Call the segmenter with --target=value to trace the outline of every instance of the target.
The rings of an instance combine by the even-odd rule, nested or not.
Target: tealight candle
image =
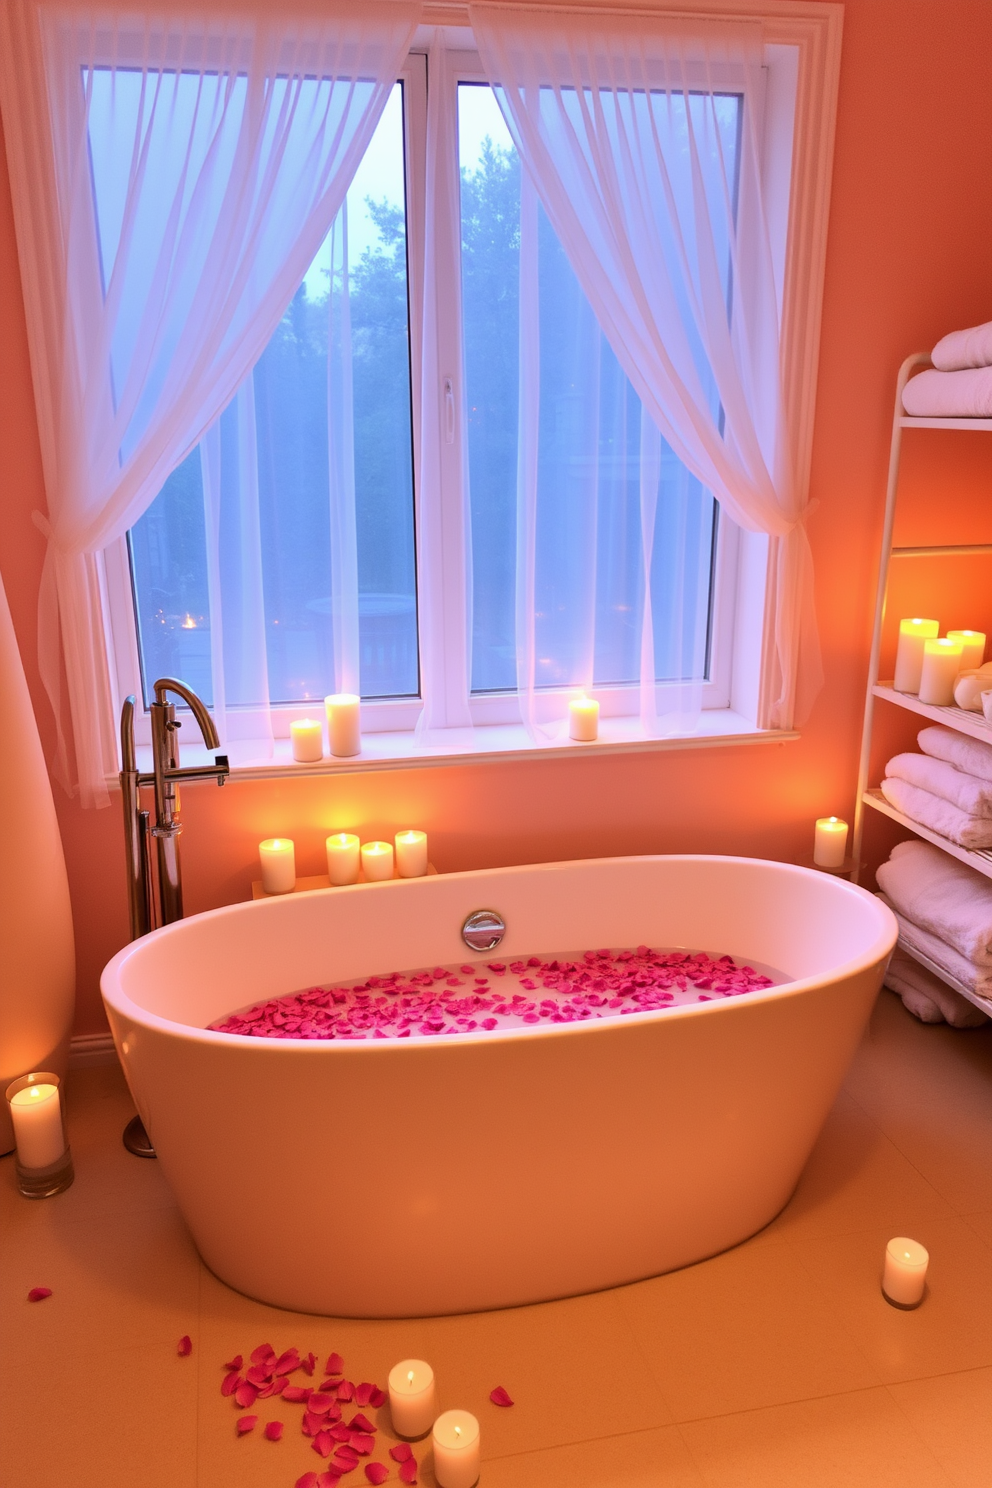
[[[296,884],[295,851],[294,842],[290,839],[273,838],[262,841],[259,845],[262,887],[266,894],[279,894],[292,892]]]
[[[883,1293],[889,1301],[903,1308],[917,1307],[923,1298],[929,1257],[927,1249],[914,1240],[904,1237],[897,1237],[890,1240],[886,1248],[882,1285]]]
[[[348,757],[358,755],[361,751],[360,706],[361,701],[358,696],[350,694],[336,694],[325,697],[325,707],[328,723],[330,754],[336,757]]]
[[[422,1437],[430,1430],[436,1416],[436,1395],[434,1373],[430,1366],[422,1360],[406,1359],[395,1365],[388,1375],[388,1389],[393,1429],[400,1436],[410,1438]]]
[[[18,1163],[25,1168],[44,1168],[56,1162],[63,1156],[66,1148],[58,1087],[50,1083],[29,1084],[11,1096],[9,1103],[14,1132]]]
[[[986,633],[970,630],[952,630],[947,632],[947,639],[959,641],[962,645],[962,659],[961,670],[967,670],[978,669],[983,664],[986,641]]]
[[[392,844],[380,841],[373,841],[361,845],[361,858],[364,875],[367,881],[381,881],[393,878],[394,860],[394,850]]]
[[[939,622],[931,619],[912,618],[901,620],[893,686],[895,690],[914,694],[919,690],[923,661],[923,648],[926,640],[937,637],[939,630]]]
[[[953,702],[954,688],[960,671],[964,669],[962,663],[962,647],[960,642],[946,638],[924,640],[923,664],[918,693],[920,702],[936,706],[947,706]]]
[[[395,834],[396,867],[400,878],[413,878],[427,875],[428,865],[428,849],[426,832],[412,829],[406,829]]]
[[[290,722],[293,760],[300,762],[317,762],[323,759],[322,723],[318,720],[306,718]]]
[[[472,1488],[480,1475],[480,1430],[478,1420],[467,1411],[451,1410],[441,1414],[434,1423],[432,1436],[433,1440],[435,1477],[441,1488]]]
[[[814,863],[820,867],[835,868],[842,868],[845,858],[849,828],[847,822],[834,816],[818,819],[815,824]]]
[[[572,740],[590,742],[597,740],[600,706],[598,702],[583,695],[569,702],[569,735]]]
[[[360,866],[360,838],[354,834],[341,832],[327,837],[325,843],[329,879],[331,884],[338,886],[357,883]]]

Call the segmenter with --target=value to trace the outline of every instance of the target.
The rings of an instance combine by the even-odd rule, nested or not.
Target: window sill
[[[523,760],[589,757],[793,741],[801,736],[794,730],[761,729],[730,709],[705,710],[694,733],[646,739],[641,733],[639,718],[620,717],[601,719],[599,739],[589,743],[563,739],[535,745],[520,724],[479,726],[438,732],[421,744],[411,730],[364,734],[362,754],[349,758],[326,757],[310,765],[293,761],[289,739],[275,739],[272,744],[249,740],[233,740],[228,747],[232,781],[284,779],[296,776],[327,776],[378,771]],[[212,763],[214,757],[199,745],[183,747],[182,763],[189,766]],[[151,770],[151,750],[147,746],[137,749],[139,770]]]

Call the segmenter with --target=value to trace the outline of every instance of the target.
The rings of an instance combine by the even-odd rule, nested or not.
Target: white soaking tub
[[[875,896],[828,875],[762,859],[660,856],[555,863],[333,889],[232,906],[177,922],[125,947],[103,971],[102,992],[128,1085],[204,1262],[228,1285],[275,1306],[342,1316],[434,1315],[526,1303],[612,1286],[686,1265],[738,1243],[769,1222],[790,1197],[858,1044],[897,935],[895,918]],[[422,966],[641,943],[722,953],[778,968],[793,980],[746,995],[628,1016],[466,1034],[333,1042],[256,1038],[210,1031],[207,1025],[253,1002],[324,984]],[[502,945],[488,956],[467,957],[460,930],[469,913],[496,909],[508,926]]]

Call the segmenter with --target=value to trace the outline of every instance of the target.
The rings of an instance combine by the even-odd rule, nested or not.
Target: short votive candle
[[[362,868],[366,881],[380,881],[392,879],[394,870],[394,849],[391,843],[380,841],[372,841],[361,845]]]
[[[325,708],[328,724],[330,755],[337,757],[351,757],[361,753],[360,697],[350,694],[336,694],[325,697]]]
[[[426,876],[428,868],[428,846],[426,833],[413,829],[405,829],[396,833],[394,839],[397,873],[400,878],[412,878]]]
[[[962,647],[959,641],[946,638],[928,639],[924,642],[922,670],[918,694],[920,702],[936,706],[947,706],[953,702],[954,687],[960,672],[964,669],[962,662]]]
[[[818,866],[828,868],[841,868],[845,860],[849,829],[847,822],[835,816],[816,820],[813,861]]]
[[[983,665],[986,642],[986,634],[980,631],[968,630],[952,630],[947,632],[947,639],[959,641],[962,646],[962,656],[961,671],[976,670]]]
[[[929,1253],[924,1246],[906,1237],[895,1237],[888,1242],[885,1254],[882,1289],[888,1300],[900,1307],[911,1308],[918,1306],[923,1298],[929,1259]]]
[[[294,843],[291,839],[273,838],[262,841],[259,845],[259,853],[262,886],[265,893],[274,895],[292,892],[296,884],[295,851]]]
[[[589,742],[597,740],[600,708],[599,702],[584,695],[569,702],[569,735],[571,739],[583,742]]]
[[[74,1175],[71,1156],[66,1138],[61,1100],[60,1079],[55,1072],[39,1071],[19,1077],[5,1088],[15,1142],[15,1166],[19,1190],[28,1198],[44,1198],[63,1191],[71,1185]]]
[[[920,618],[908,618],[900,620],[898,645],[893,686],[895,690],[908,693],[917,693],[919,689],[923,663],[923,651],[925,640],[938,637],[939,621]]]
[[[437,1413],[435,1379],[431,1366],[420,1359],[408,1359],[400,1362],[391,1369],[388,1378],[388,1389],[393,1430],[398,1436],[415,1439],[430,1431]]]
[[[434,1422],[432,1436],[435,1475],[439,1488],[472,1488],[480,1476],[480,1431],[478,1419],[465,1410],[451,1410],[441,1414]]]
[[[360,838],[354,834],[342,832],[327,837],[325,843],[329,879],[332,885],[340,886],[357,883],[359,877],[360,861]]]
[[[322,725],[320,720],[306,719],[291,721],[290,728],[293,760],[300,762],[317,762],[323,759],[323,744]]]

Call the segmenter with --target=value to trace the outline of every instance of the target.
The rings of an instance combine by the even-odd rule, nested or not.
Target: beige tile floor
[[[222,1361],[262,1342],[344,1354],[350,1378],[381,1380],[398,1357],[426,1356],[437,1369],[442,1405],[472,1408],[483,1421],[483,1488],[989,1488],[992,1483],[992,1028],[966,1033],[916,1024],[892,995],[883,992],[855,1063],[791,1203],[764,1232],[732,1251],[682,1271],[605,1293],[496,1313],[420,1321],[362,1322],[283,1313],[232,1293],[201,1265],[155,1163],[130,1158],[119,1141],[131,1104],[117,1070],[80,1071],[69,1080],[70,1132],[78,1180],[63,1197],[33,1204],[18,1197],[11,1159],[0,1162],[0,1484],[11,1488],[291,1488],[300,1474],[321,1465],[296,1427],[300,1408],[259,1403],[260,1420],[285,1419],[283,1442],[234,1438],[234,1408],[219,1395]],[[923,1308],[898,1312],[882,1300],[878,1284],[883,1243],[895,1233],[911,1233],[931,1249],[931,1286]],[[512,1410],[495,1409],[487,1394],[499,1382],[515,1397]],[[53,1287],[52,1299],[32,1306],[25,1297],[33,1284]],[[434,1485],[429,1453],[419,1446],[422,1484]],[[188,1332],[194,1355],[177,1358],[176,1343]],[[344,1485],[365,1483],[360,1468]]]

